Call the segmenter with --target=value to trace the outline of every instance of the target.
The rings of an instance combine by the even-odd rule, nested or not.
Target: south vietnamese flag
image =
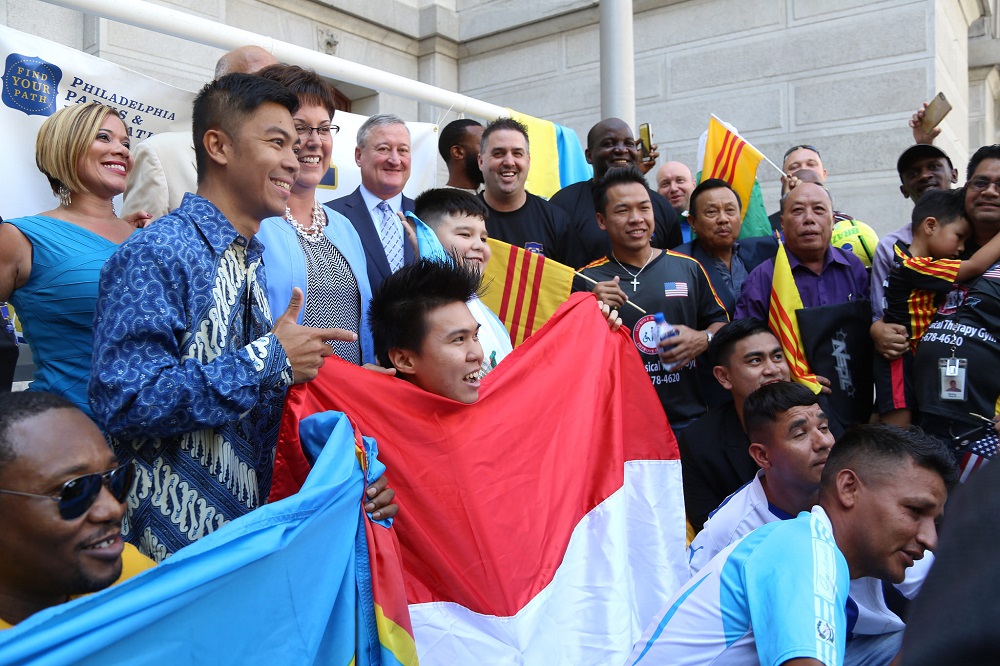
[[[297,421],[318,410],[335,409],[347,413],[363,435],[374,437],[401,509],[393,527],[400,544],[406,591],[418,654],[422,664],[622,664],[648,620],[687,576],[684,511],[678,448],[634,346],[624,331],[611,334],[591,294],[574,294],[541,330],[516,349],[484,379],[478,403],[466,405],[425,392],[405,382],[330,358],[316,380],[291,388],[286,405],[278,458],[301,458],[302,445],[313,446],[307,431],[300,442]],[[294,486],[295,465],[276,468],[276,485]]]

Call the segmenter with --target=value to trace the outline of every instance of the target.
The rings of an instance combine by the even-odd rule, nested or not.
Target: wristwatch
[[[712,332],[707,330],[705,331],[707,338],[708,345],[709,343],[710,345],[714,337]]]

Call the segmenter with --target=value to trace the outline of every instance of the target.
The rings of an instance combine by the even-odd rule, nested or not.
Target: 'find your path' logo
[[[56,110],[56,102],[59,83],[63,75],[60,68],[40,58],[11,53],[6,60],[2,81],[2,102],[8,107],[19,110],[28,115],[51,116]]]

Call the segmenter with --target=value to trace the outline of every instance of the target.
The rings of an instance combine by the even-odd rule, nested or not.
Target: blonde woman
[[[87,394],[92,348],[92,326],[101,268],[120,243],[135,231],[133,224],[117,216],[111,199],[124,191],[127,175],[132,166],[129,136],[116,108],[96,103],[72,105],[56,112],[43,123],[36,140],[36,163],[60,201],[57,207],[39,214],[0,222],[0,302],[9,301],[15,308],[32,351],[36,370],[29,390],[44,391],[64,396],[90,416]],[[149,217],[141,212],[130,218],[144,221]]]

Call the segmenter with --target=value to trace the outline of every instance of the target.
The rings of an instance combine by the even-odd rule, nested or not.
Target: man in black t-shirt
[[[592,263],[580,272],[598,283],[595,287],[578,277],[573,285],[576,290],[593,291],[603,303],[616,307],[638,350],[674,430],[680,430],[707,410],[699,392],[694,360],[705,351],[715,331],[728,322],[727,314],[700,264],[690,257],[651,246],[650,241],[654,224],[652,206],[644,178],[635,166],[608,170],[595,190],[596,223],[607,233],[612,249],[609,255]],[[659,343],[654,316],[659,311],[679,333],[664,343]],[[642,307],[645,315],[625,302]]]
[[[603,178],[608,169],[631,166],[639,163],[636,143],[631,130],[625,122],[617,118],[608,118],[598,123],[588,132],[586,155],[588,161],[594,167],[594,179],[567,186],[552,196],[551,203],[563,209],[568,215],[577,241],[574,245],[570,265],[574,267],[583,266],[610,253],[611,247],[608,237],[597,224],[593,196],[594,185]],[[656,192],[649,190],[654,222],[651,244],[654,248],[671,249],[681,244],[683,239],[675,210],[663,196]]]
[[[564,212],[541,198],[527,192],[525,186],[530,164],[530,157],[527,130],[523,124],[510,118],[499,118],[488,125],[483,132],[479,157],[479,164],[484,180],[484,191],[480,194],[490,211],[487,221],[487,230],[490,237],[531,251],[571,266],[573,241],[569,221]]]

